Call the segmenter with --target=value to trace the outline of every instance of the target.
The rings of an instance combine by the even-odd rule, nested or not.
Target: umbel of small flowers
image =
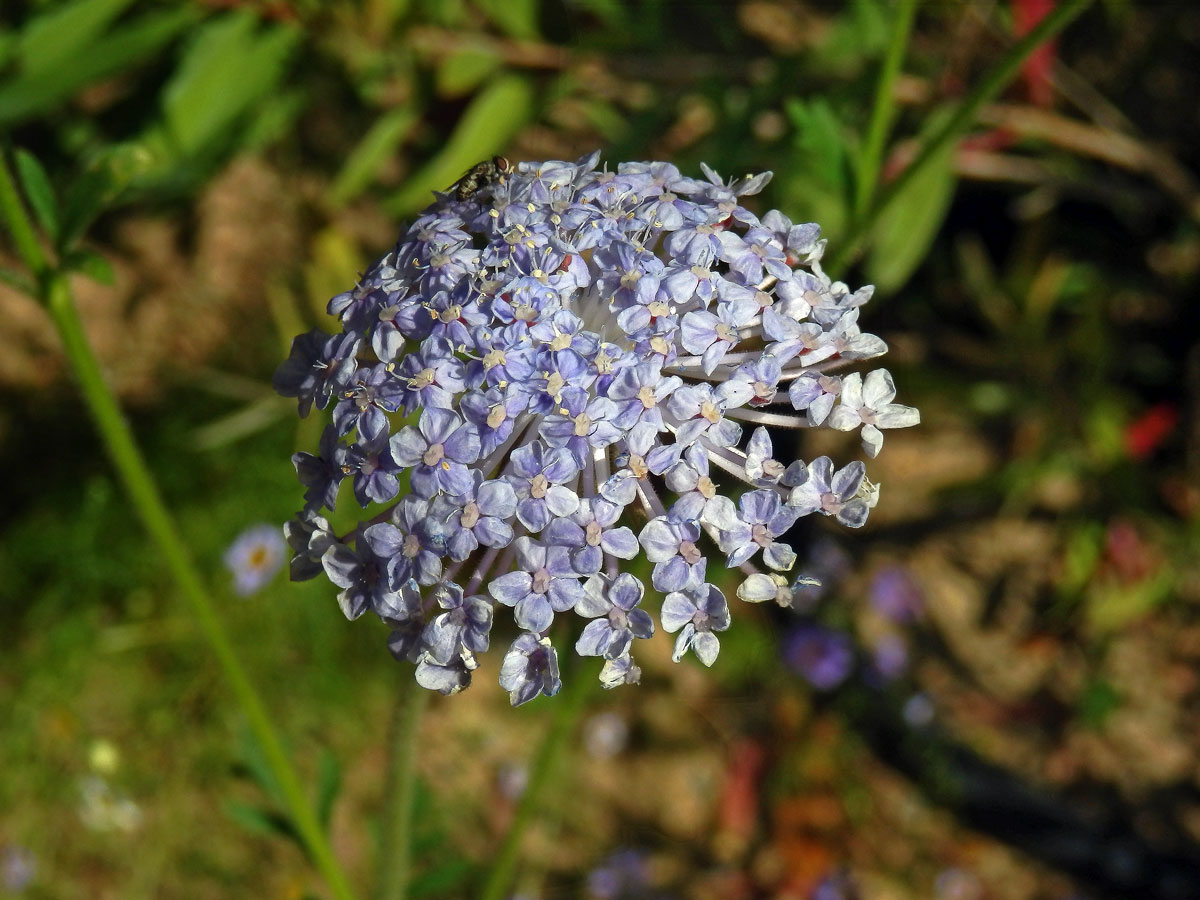
[[[329,301],[343,330],[332,336],[316,330],[297,337],[274,383],[306,416],[312,407],[332,412],[317,453],[292,457],[305,491],[305,507],[286,527],[293,580],[324,574],[338,587],[341,610],[352,620],[370,611],[390,625],[389,647],[397,659],[410,660],[419,684],[449,695],[466,687],[488,642],[497,603],[510,609],[520,632],[503,658],[498,679],[514,705],[560,690],[558,651],[547,636],[557,615],[582,617],[575,653],[604,659],[599,678],[607,689],[640,679],[632,645],[654,633],[645,584],[623,567],[641,555],[652,564],[651,585],[664,596],[658,622],[675,636],[674,660],[690,651],[711,666],[731,617],[727,599],[707,578],[721,564],[747,573],[737,597],[786,605],[803,580],[788,577],[797,555],[780,537],[800,518],[817,512],[850,527],[861,527],[879,496],[861,461],[775,459],[767,428],[859,429],[866,457],[878,454],[885,429],[917,424],[918,410],[894,403],[895,387],[887,370],[837,376],[834,369],[884,354],[884,341],[859,329],[859,312],[873,292],[830,281],[819,264],[825,246],[817,224],[793,224],[777,210],[759,217],[741,204],[769,181],[770,172],[725,183],[705,165],[703,179],[685,177],[669,162],[636,162],[600,169],[598,153],[574,162],[522,163],[471,189],[440,194],[354,288]],[[359,505],[383,508],[345,535],[334,534],[323,512],[333,508],[345,479]]]

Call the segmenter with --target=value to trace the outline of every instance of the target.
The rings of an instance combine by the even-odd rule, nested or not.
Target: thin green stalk
[[[99,364],[89,345],[64,275],[56,274],[49,279],[47,290],[48,306],[89,407],[114,464],[137,511],[183,595],[189,602],[196,620],[226,676],[282,792],[290,816],[315,865],[338,900],[353,900],[354,896],[318,822],[295,771],[289,761],[261,699],[247,675],[166,508],[115,399],[103,377]]]
[[[840,252],[833,254],[826,266],[834,274],[842,270],[852,256],[858,252],[859,244],[888,206],[910,181],[951,141],[960,135],[975,118],[980,108],[999,94],[1017,74],[1022,64],[1044,42],[1054,37],[1090,5],[1093,0],[1066,0],[1057,6],[1015,45],[1010,50],[1001,62],[980,82],[942,126],[926,140],[913,162],[881,191],[875,202],[857,219],[851,232],[843,242]]]
[[[377,866],[376,897],[380,900],[406,900],[412,873],[413,823],[416,791],[416,764],[420,723],[431,693],[409,677],[401,679],[400,697],[394,708],[389,735],[390,748],[389,765],[385,790],[386,807]]]
[[[866,209],[875,192],[884,150],[895,113],[894,85],[905,57],[918,0],[900,0],[887,49],[879,75],[867,137],[859,162],[854,212],[859,216]]]
[[[531,763],[527,785],[521,796],[510,827],[492,864],[480,896],[480,900],[502,900],[507,897],[516,873],[522,840],[541,804],[568,742],[569,737],[591,691],[589,683],[567,683],[564,678],[564,688],[554,699],[553,717]],[[574,674],[578,675],[579,666],[573,666]]]
[[[31,254],[27,241],[36,234],[17,195],[7,165],[0,160],[0,211],[27,262],[41,277],[43,299],[56,326],[86,402],[117,471],[137,511],[183,595],[191,605],[195,619],[218,660],[280,786],[289,814],[315,865],[337,900],[354,900],[354,895],[336,860],[268,716],[262,700],[251,683],[164,504],[84,332],[65,273],[48,273],[35,237]]]

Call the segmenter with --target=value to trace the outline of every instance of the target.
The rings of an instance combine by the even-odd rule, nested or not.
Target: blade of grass
[[[895,114],[894,84],[905,57],[918,0],[900,0],[893,24],[890,40],[880,72],[866,142],[859,160],[857,172],[854,214],[858,217],[866,209],[875,192],[884,149]]]
[[[530,118],[534,104],[534,91],[529,80],[519,75],[508,75],[496,79],[475,96],[440,152],[417,172],[413,173],[402,188],[384,202],[385,211],[394,216],[408,216],[430,203],[432,191],[445,189],[478,161],[500,151],[509,140]]]
[[[395,152],[397,148],[409,134],[419,119],[419,113],[415,107],[406,106],[395,108],[380,116],[352,151],[336,177],[328,193],[328,202],[337,207],[343,206],[367,188],[385,160]]]
[[[1064,0],[1019,42],[1010,49],[1004,59],[972,90],[942,127],[928,138],[911,164],[880,192],[876,200],[855,223],[839,252],[832,255],[825,266],[834,274],[838,274],[859,251],[859,244],[870,231],[881,214],[910,180],[951,141],[960,135],[972,122],[983,105],[996,97],[1013,79],[1026,59],[1042,44],[1056,35],[1085,10],[1093,0]]]
[[[408,676],[398,688],[401,695],[396,703],[388,736],[390,754],[384,798],[387,805],[384,813],[377,869],[376,897],[380,900],[407,900],[412,879],[414,802],[416,791],[418,744],[422,714],[432,694]]]

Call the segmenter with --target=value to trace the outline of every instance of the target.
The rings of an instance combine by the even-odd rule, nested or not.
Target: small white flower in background
[[[914,728],[923,728],[928,726],[933,722],[936,715],[936,710],[931,699],[925,693],[916,693],[905,702],[902,710],[902,714],[906,722]]]
[[[249,596],[261,590],[281,568],[285,560],[286,545],[279,528],[273,525],[263,523],[252,526],[241,533],[228,548],[224,556],[224,563],[233,575],[235,592],[241,596]]]
[[[138,829],[142,822],[143,815],[139,806],[125,795],[115,791],[105,779],[99,776],[87,776],[79,781],[80,799],[79,814],[84,825],[92,830],[101,832],[116,831],[130,833]]]
[[[496,773],[496,784],[500,794],[511,801],[516,801],[522,796],[528,786],[529,776],[528,766],[520,763],[504,763]]]
[[[621,714],[614,712],[605,712],[594,715],[585,722],[583,728],[583,743],[588,755],[595,759],[610,759],[620,754],[628,746],[630,728],[629,724]]]

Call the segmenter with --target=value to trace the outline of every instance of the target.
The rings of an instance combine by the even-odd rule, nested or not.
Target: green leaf
[[[471,862],[460,857],[452,857],[440,862],[413,879],[409,893],[411,897],[439,896],[449,894],[464,895],[458,890],[475,870]]]
[[[364,36],[374,40],[381,40],[390,38],[395,25],[407,17],[412,0],[374,0],[370,4],[366,4]]]
[[[111,174],[105,166],[98,166],[86,170],[72,185],[65,196],[63,229],[61,239],[62,246],[69,246],[83,234],[94,219],[115,196]]]
[[[616,28],[626,21],[627,13],[620,0],[576,0],[575,6],[580,12],[584,12],[600,20],[606,29]]]
[[[93,43],[133,0],[77,0],[49,10],[28,23],[21,33],[17,48],[22,76],[34,77],[53,72],[65,64],[69,65],[74,57],[91,52]]]
[[[479,19],[476,13],[468,10],[465,0],[423,0],[421,7],[416,14],[417,18],[445,28],[461,28],[470,21]]]
[[[331,822],[334,804],[342,784],[342,771],[341,766],[336,757],[327,749],[322,751],[318,760],[317,783],[316,810],[318,821],[327,832]]]
[[[265,397],[247,404],[196,429],[193,435],[192,444],[196,449],[208,451],[226,446],[255,434],[265,431],[288,416],[290,408],[277,402],[279,398]]]
[[[976,117],[984,104],[998,95],[1014,78],[1029,55],[1064,28],[1087,8],[1093,0],[1064,0],[1058,4],[1006,52],[998,64],[980,78],[967,96],[944,116],[932,116],[931,122],[937,122],[937,128],[924,128],[925,138],[912,162],[881,193],[879,201],[868,209],[855,225],[862,233],[855,232],[843,245],[844,249],[824,258],[825,268],[835,273],[841,269],[848,258],[857,253],[864,234],[873,231],[880,215],[892,207],[891,201],[913,180],[925,171],[927,162],[945,152],[946,147],[954,143]]]
[[[200,29],[163,93],[162,100],[166,131],[178,155],[183,158],[194,157],[212,148],[255,103],[276,89],[282,79],[285,63],[300,39],[299,31],[289,26],[272,25],[259,29],[257,17],[247,9],[220,16]]]
[[[227,816],[239,825],[252,833],[267,836],[291,836],[291,830],[283,819],[277,814],[240,801],[229,800],[224,803],[224,810]]]
[[[38,295],[37,285],[23,272],[0,266],[0,282],[25,295],[35,299]]]
[[[501,66],[501,59],[494,49],[485,45],[475,46],[467,45],[448,55],[439,63],[435,75],[435,88],[438,95],[447,98],[459,97],[468,94],[491,76]]]
[[[291,131],[294,122],[310,102],[303,90],[298,90],[276,92],[270,97],[269,102],[260,103],[240,135],[238,148],[252,151],[266,148]]]
[[[795,141],[797,152],[803,156],[805,161],[805,178],[818,181],[823,185],[835,191],[846,192],[848,187],[846,143],[841,122],[826,100],[820,98],[806,102],[796,99],[787,101],[786,110],[796,132]]]
[[[1075,527],[1067,537],[1060,565],[1058,588],[1060,595],[1065,595],[1083,590],[1093,575],[1102,556],[1105,536],[1102,526],[1098,523],[1091,522]]]
[[[476,96],[467,109],[441,153],[410,177],[407,184],[386,202],[386,211],[395,216],[407,216],[428,204],[431,191],[444,190],[476,163],[499,152],[516,132],[531,118],[533,111],[533,90],[526,78],[516,75],[508,75],[496,80]]]
[[[603,137],[606,142],[613,143],[623,138],[629,131],[629,122],[625,113],[614,104],[600,98],[593,98],[580,101],[583,113],[588,123]]]
[[[491,21],[508,36],[520,40],[533,40],[539,36],[538,21],[540,6],[539,0],[476,0],[476,4]]]
[[[191,3],[176,8],[144,15],[94,42],[83,52],[73,55],[51,70],[34,74],[22,74],[0,88],[0,127],[47,113],[85,86],[116,72],[127,68],[158,50],[200,19],[202,11]]]
[[[820,222],[826,236],[835,239],[845,228],[850,212],[850,166],[848,149],[840,120],[828,103],[821,98],[807,102],[791,98],[784,107],[795,131],[793,142],[795,154],[791,168],[794,175],[781,181],[787,208],[806,220]]]
[[[815,65],[817,71],[831,70],[840,75],[854,72],[866,61],[878,55],[885,45],[888,33],[885,5],[878,0],[853,0],[853,2],[841,4],[840,14],[833,18],[831,27],[826,35],[812,47],[810,65]]]
[[[115,282],[115,276],[111,265],[107,258],[93,251],[87,250],[76,250],[64,259],[63,267],[70,271],[77,271],[102,284],[111,285]]]
[[[15,160],[17,172],[26,197],[39,223],[49,237],[52,243],[57,246],[59,234],[59,220],[57,202],[52,185],[41,163],[30,153],[22,148],[15,151]]]
[[[380,116],[349,155],[330,188],[329,199],[334,205],[341,206],[353,199],[368,186],[385,160],[392,156],[418,119],[418,112],[412,107],[398,107]]]
[[[1091,465],[1097,470],[1103,470],[1115,465],[1126,457],[1125,433],[1128,426],[1128,412],[1121,401],[1110,395],[1091,402],[1085,414],[1083,423],[1085,447]]]
[[[227,800],[223,805],[224,811],[232,820],[252,833],[274,837],[281,837],[293,842],[307,857],[309,854],[303,840],[290,820],[280,813],[235,800]]]
[[[1175,585],[1174,575],[1165,568],[1152,575],[1137,582],[1125,584],[1113,580],[1100,582],[1092,586],[1087,595],[1085,615],[1088,628],[1093,634],[1103,635],[1116,633],[1169,600]]]
[[[239,741],[239,760],[246,774],[260,787],[267,796],[277,803],[283,802],[283,793],[275,774],[258,742],[248,733],[243,732]]]
[[[305,294],[313,304],[312,312],[324,328],[331,329],[336,326],[336,319],[327,318],[326,307],[328,299],[345,289],[345,285],[357,283],[364,266],[363,254],[352,236],[341,229],[330,226],[315,234],[310,242],[306,262],[303,268]]]
[[[106,148],[71,186],[64,199],[60,245],[67,249],[84,233],[94,219],[109,206],[132,181],[151,169],[155,164],[155,157],[145,146],[135,143],[125,143]]]
[[[18,36],[10,32],[0,31],[0,70],[5,69],[8,65],[11,58],[18,45]]]
[[[921,170],[906,183],[901,191],[891,199],[872,231],[872,246],[865,263],[866,277],[884,294],[893,293],[903,285],[925,258],[948,212],[956,184],[956,176],[953,170],[955,144],[947,144],[942,150],[930,157]]]
[[[1094,729],[1102,728],[1111,714],[1122,706],[1121,694],[1112,683],[1098,677],[1087,685],[1077,702],[1077,713],[1085,725]]]

